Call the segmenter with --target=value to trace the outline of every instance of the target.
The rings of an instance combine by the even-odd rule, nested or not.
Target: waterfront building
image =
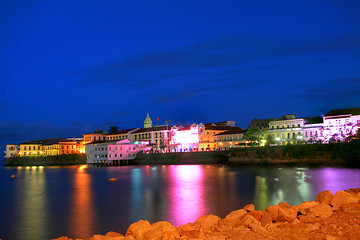
[[[246,131],[246,130],[239,128],[234,128],[234,129],[220,133],[215,135],[215,143],[217,143],[216,148],[216,150],[228,150],[232,148],[242,147],[246,147],[248,142],[243,139],[243,136]]]
[[[171,136],[170,134],[171,130],[171,126],[165,125],[162,126],[157,126],[149,128],[136,129],[136,130],[131,132],[130,136],[130,140],[133,141],[139,141],[144,140],[149,141],[149,143],[152,147],[152,151],[170,152],[170,142]]]
[[[202,124],[199,125],[200,129],[199,138],[199,151],[214,151],[218,149],[219,149],[219,142],[215,141],[215,136],[221,133],[227,132],[230,131],[239,131],[242,129],[238,127],[235,127],[235,121],[225,121],[227,122],[213,123],[208,123],[204,125]]]
[[[119,141],[99,141],[86,144],[85,148],[85,152],[87,157],[87,164],[102,165],[110,166],[117,165],[122,165],[122,161],[127,161],[135,159],[138,152],[143,151],[149,151],[150,149],[148,141],[135,141],[133,142],[128,139],[124,139]]]
[[[344,109],[330,110],[327,114],[323,116],[324,138],[324,142],[339,141],[343,141],[352,135],[356,134],[360,126],[360,108],[350,108],[348,109]]]
[[[5,155],[4,153],[5,158],[9,158],[17,156],[19,151],[19,145],[15,144],[7,144],[6,146]]]
[[[126,129],[122,130],[112,133],[111,133],[106,136],[106,140],[108,141],[115,140],[119,140],[128,139],[133,140],[133,139],[131,134],[140,129],[141,128],[133,128],[129,129]]]
[[[200,127],[199,125],[194,123],[194,124],[190,125],[186,125],[184,126],[180,125],[179,127],[175,126],[174,125],[171,129],[171,138],[170,142],[171,146],[171,151],[178,152],[188,152],[199,151],[199,143]]]
[[[84,143],[85,144],[92,142],[99,141],[105,141],[106,139],[107,133],[99,129],[95,131],[93,132],[95,133],[85,134],[83,135]]]
[[[277,120],[269,122],[269,128],[268,132],[275,140],[279,145],[284,145],[288,143],[293,143],[297,141],[297,139],[303,138],[302,137],[302,129],[305,123],[305,119],[303,118],[295,119],[295,115],[292,114],[283,116],[280,120]]]
[[[34,141],[30,141],[24,142],[19,144],[19,156],[23,157],[30,156],[36,156],[43,155],[43,153],[41,149],[42,144],[44,140],[36,140]]]

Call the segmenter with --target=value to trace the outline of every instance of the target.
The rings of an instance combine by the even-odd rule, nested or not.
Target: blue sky
[[[273,118],[292,113],[302,117],[325,114],[332,109],[341,108],[360,107],[360,1],[333,1],[329,0],[295,1],[136,1],[15,1],[3,1],[0,11],[0,76],[2,93],[0,97],[0,144],[45,138],[81,136],[100,128],[106,130],[114,124],[121,128],[141,127],[148,111],[155,123],[158,116],[161,124],[170,119],[174,123],[211,122],[234,120],[241,128],[247,128],[253,118]]]

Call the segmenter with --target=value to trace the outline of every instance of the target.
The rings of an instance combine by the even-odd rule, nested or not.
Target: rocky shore
[[[334,195],[329,191],[323,191],[318,194],[315,201],[308,201],[304,202],[298,206],[292,206],[282,202],[277,205],[271,206],[263,210],[255,210],[254,204],[249,204],[242,209],[234,211],[229,214],[223,219],[214,215],[207,215],[199,218],[194,223],[190,223],[177,227],[166,221],[162,221],[151,224],[146,220],[141,220],[130,225],[125,236],[115,232],[110,232],[105,235],[95,235],[87,240],[129,240],[142,239],[147,240],[170,239],[204,239],[208,240],[267,239],[324,239],[328,240],[345,239],[360,239],[360,188],[337,191]],[[71,238],[65,237],[60,237],[55,240],[71,240]]]

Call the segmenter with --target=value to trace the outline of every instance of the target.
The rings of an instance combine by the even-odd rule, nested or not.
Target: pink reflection
[[[82,238],[89,237],[93,234],[94,220],[94,207],[92,199],[91,180],[90,175],[86,173],[86,167],[82,166],[77,169],[77,173],[74,176],[74,186],[72,202],[71,216],[70,225],[71,232],[74,233],[74,237],[80,237]]]
[[[176,226],[178,226],[190,222],[194,222],[198,218],[205,214],[205,205],[203,197],[204,186],[203,185],[203,170],[201,166],[197,165],[181,165],[177,166],[172,166],[170,173],[171,188],[170,192],[171,196],[171,211],[173,219],[171,222]]]

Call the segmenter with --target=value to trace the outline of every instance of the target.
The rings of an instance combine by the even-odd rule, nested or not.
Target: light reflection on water
[[[287,202],[292,205],[297,205],[304,201],[314,200],[319,191],[328,190],[334,192],[349,188],[360,187],[360,169],[333,168],[261,167],[252,167],[240,168],[212,165],[175,165],[171,166],[140,166],[101,168],[88,167],[38,168],[0,168],[0,210],[1,214],[0,223],[0,239],[49,239],[63,236],[87,238],[95,234],[104,234],[109,231],[116,231],[124,234],[130,224],[141,219],[146,219],[152,222],[163,220],[169,221],[176,226],[194,221],[205,214],[213,214],[224,217],[233,210],[239,209],[249,203],[254,203],[257,209],[262,209],[280,202]],[[116,178],[118,181],[109,181],[109,178]],[[9,177],[13,174],[17,175],[16,179]]]

